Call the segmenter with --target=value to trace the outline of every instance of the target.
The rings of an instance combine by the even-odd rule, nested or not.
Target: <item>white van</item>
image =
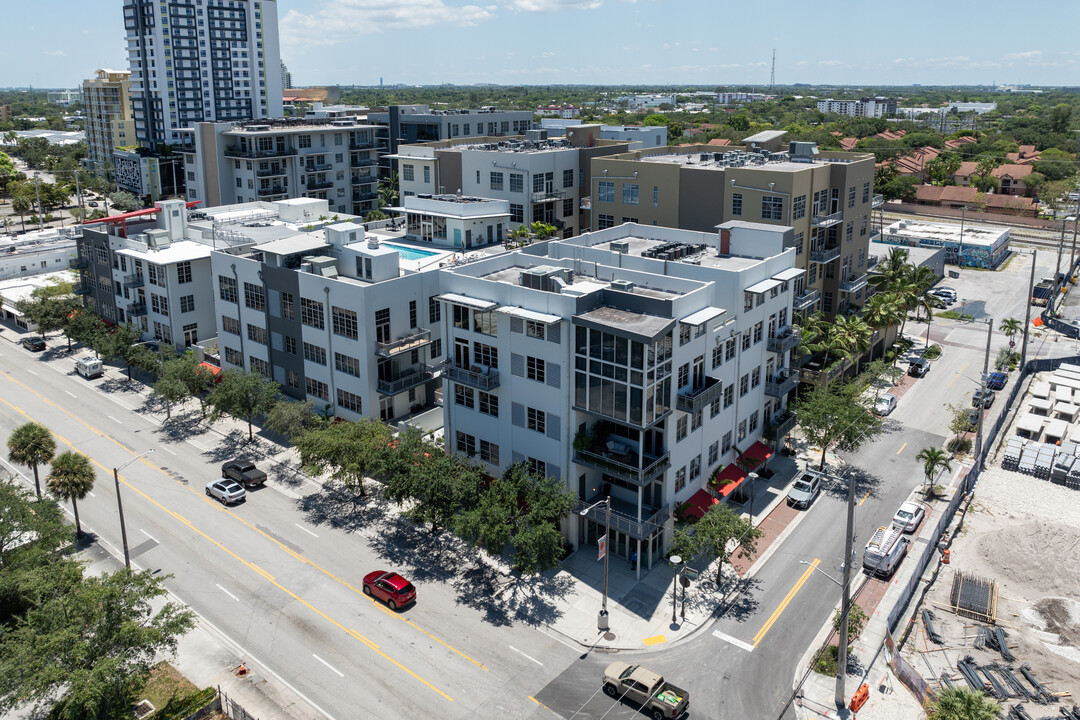
[[[82,358],[76,361],[75,367],[76,372],[85,378],[95,378],[104,375],[103,364],[99,359],[91,358]]]
[[[873,574],[886,577],[891,576],[906,554],[910,542],[904,535],[903,528],[892,525],[879,527],[866,546],[863,557],[863,568]]]

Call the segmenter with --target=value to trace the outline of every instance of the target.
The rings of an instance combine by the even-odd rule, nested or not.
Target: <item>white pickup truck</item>
[[[610,697],[620,700],[627,699],[641,706],[641,710],[646,713],[654,720],[663,720],[667,718],[680,718],[689,711],[689,695],[687,691],[665,681],[663,676],[642,666],[616,661],[607,666],[603,674],[604,690]]]

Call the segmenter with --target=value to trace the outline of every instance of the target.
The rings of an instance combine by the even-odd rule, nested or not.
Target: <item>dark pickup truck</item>
[[[223,464],[222,469],[222,477],[233,480],[247,487],[253,487],[263,485],[267,479],[266,473],[257,469],[255,465],[249,461],[241,460],[232,460]]]

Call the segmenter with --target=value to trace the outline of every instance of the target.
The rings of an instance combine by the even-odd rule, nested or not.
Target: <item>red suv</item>
[[[390,609],[398,609],[416,601],[416,589],[409,581],[396,573],[385,571],[377,571],[368,574],[364,577],[362,589],[364,593],[384,601]]]

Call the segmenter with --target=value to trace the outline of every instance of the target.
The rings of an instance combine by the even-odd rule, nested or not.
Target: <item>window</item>
[[[165,273],[164,269],[156,265],[148,263],[147,266],[149,283],[161,287],[166,287],[165,277]],[[108,263],[100,263],[104,265]]]
[[[362,401],[359,396],[341,389],[336,389],[337,401],[337,405],[344,409],[349,410],[358,414],[362,414]]]
[[[297,139],[299,148],[311,148],[311,135],[307,134],[302,134],[304,135],[299,135]]]
[[[474,343],[474,362],[479,365],[494,369],[498,368],[498,351],[495,347],[481,343]]]
[[[529,337],[540,339],[545,339],[546,333],[546,325],[540,322],[531,320],[525,320],[525,334]]]
[[[730,361],[735,358],[736,350],[736,342],[734,338],[731,338],[726,341],[725,350],[725,361]]]
[[[283,292],[281,294],[281,317],[285,319],[294,319],[294,297],[291,293]]]
[[[523,205],[514,203],[510,203],[510,221],[513,222],[520,223],[524,222]]]
[[[680,442],[686,438],[688,433],[688,417],[684,414],[677,420],[676,437],[676,442]]]
[[[181,313],[186,313],[193,312],[195,308],[194,299],[194,294],[180,297],[180,309]]]
[[[713,347],[712,352],[711,368],[715,369],[721,366],[723,362],[723,344],[718,344]]]
[[[308,377],[310,378],[306,378],[306,390],[307,394],[316,397],[325,401],[329,401],[329,389],[327,384],[321,381]]]
[[[853,186],[849,188],[848,195],[848,208],[854,208],[856,201],[856,188]]]
[[[608,181],[598,181],[598,202],[614,202],[614,182]]]
[[[739,385],[739,392],[740,398],[744,396],[748,393],[749,389],[749,374],[745,374],[740,378]]]
[[[761,377],[761,368],[754,368],[751,373],[751,387],[754,388],[758,387],[760,385]]]
[[[473,331],[494,337],[497,335],[497,318],[493,312],[487,311],[473,310]]]
[[[751,413],[749,420],[749,426],[748,430],[752,433],[757,430],[759,421],[759,411],[756,410]]]
[[[575,213],[575,199],[571,197],[563,199],[562,208],[562,217],[572,217]]]
[[[718,462],[719,454],[719,440],[710,444],[708,452],[708,465],[710,466]]]
[[[532,177],[532,191],[535,193],[540,193],[545,191],[545,173],[537,172]]]
[[[854,222],[850,221],[846,224],[845,231],[845,241],[850,243],[853,239],[853,230]]]
[[[868,223],[868,216],[863,215],[860,220],[860,237],[863,237],[867,235]]]
[[[497,444],[491,443],[485,440],[480,440],[480,457],[485,462],[496,466],[500,464],[499,455],[499,447]]]
[[[319,329],[324,329],[325,325],[324,320],[324,311],[322,303],[306,298],[301,297],[300,301],[301,305],[301,320],[302,324]]]
[[[528,356],[526,359],[526,378],[542,383],[546,382],[546,365],[543,359]]]
[[[526,427],[541,434],[546,434],[546,413],[537,409],[529,407],[527,410],[527,418]]]
[[[471,409],[475,407],[475,394],[473,389],[459,383],[455,383],[455,404]]]
[[[265,311],[265,289],[261,286],[246,282],[244,282],[244,289],[245,305],[249,308],[260,311]]]
[[[268,378],[271,376],[269,363],[264,359],[253,356],[249,356],[249,366],[251,371],[258,373]]]
[[[297,341],[295,337],[289,336],[284,336],[283,341],[283,346],[286,352],[293,355],[297,355]]]
[[[701,427],[703,420],[703,411],[699,410],[691,416],[691,431],[697,430]]]
[[[238,319],[223,315],[222,316],[222,331],[228,333],[235,335],[240,335],[240,323]]]
[[[637,184],[624,183],[622,189],[622,200],[624,204],[631,204],[635,205],[639,204],[639,185]]]
[[[441,302],[434,296],[429,296],[429,322],[433,324],[441,321]]]
[[[688,386],[690,381],[690,367],[689,363],[685,363],[678,368],[677,377],[677,388],[682,388]]]
[[[721,450],[721,454],[725,455],[731,450],[732,444],[732,435],[731,431],[727,431],[722,437]]]
[[[402,164],[401,169],[401,180],[411,182],[415,180],[415,169],[413,164]]]
[[[749,350],[752,344],[752,332],[748,330],[742,334],[742,350],[744,351]]]
[[[597,225],[599,230],[610,228],[614,226],[614,216],[609,214],[598,214],[598,221]]]
[[[478,408],[481,413],[489,415],[493,417],[498,417],[498,396],[487,392],[478,391]]]
[[[742,216],[743,199],[743,195],[740,193],[732,193],[732,216]]]
[[[739,442],[743,441],[747,435],[747,422],[744,418],[744,420],[740,421],[738,425],[737,440]]]
[[[523,191],[523,175],[520,173],[510,173],[509,186],[509,192],[522,193]]]
[[[862,202],[865,203],[870,201],[870,182],[865,182],[863,186],[862,198]]]
[[[653,186],[653,203],[654,207],[657,207],[659,203],[659,186]]]
[[[794,245],[796,252],[796,256],[803,254],[804,250],[804,232],[797,232],[794,237]]]
[[[177,263],[178,283],[181,284],[190,283],[192,280],[192,275],[191,262],[188,261]]]
[[[237,283],[236,279],[225,276],[219,276],[219,296],[221,300],[234,303],[238,302],[238,298]]]
[[[335,368],[339,371],[354,376],[360,377],[360,363],[358,359],[350,356],[335,352]]]
[[[686,469],[685,466],[680,468],[676,471],[675,480],[675,492],[678,492],[685,488],[686,484]]]
[[[333,333],[337,335],[355,340],[358,338],[358,332],[357,315],[355,311],[332,306],[332,313]]]
[[[722,399],[719,395],[713,399],[710,404],[710,419],[716,417],[721,411],[721,403]]]
[[[783,220],[783,197],[779,196],[762,196],[762,211],[761,215],[763,220]]]
[[[698,455],[691,459],[689,478],[691,481],[699,477],[701,473],[701,457]]]
[[[527,457],[526,462],[528,466],[530,474],[537,477],[546,478],[547,474],[546,463],[531,457]]]
[[[493,190],[502,191],[504,184],[504,173],[492,171],[490,174],[490,189]]]
[[[471,457],[476,455],[476,438],[461,431],[456,431],[456,450]]]
[[[286,383],[288,387],[295,389],[299,387],[299,376],[297,372],[293,370],[286,370]]]
[[[792,208],[792,220],[795,220],[804,218],[806,214],[806,205],[807,195],[802,195],[794,198]]]
[[[305,342],[303,344],[303,352],[305,360],[307,360],[325,366],[327,362],[327,356],[326,351],[324,348]]]
[[[762,341],[763,329],[763,322],[759,321],[754,327],[753,336],[753,340],[754,344],[760,343]]]
[[[263,345],[267,344],[267,333],[266,329],[252,324],[247,324],[247,336],[249,340]]]
[[[168,297],[150,293],[151,301],[151,308],[154,312],[165,316],[169,315]]]

